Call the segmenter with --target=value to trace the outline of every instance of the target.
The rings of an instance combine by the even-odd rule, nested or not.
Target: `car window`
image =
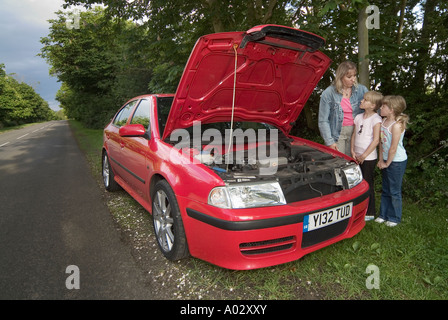
[[[143,99],[139,104],[136,110],[130,123],[133,124],[141,124],[146,128],[144,129],[149,129],[150,119],[150,101],[148,100]]]
[[[173,101],[173,97],[158,97],[157,100],[157,105],[158,117],[160,136],[162,137],[163,133],[166,123]]]
[[[137,102],[137,100],[134,100],[121,109],[121,110],[117,115],[114,120],[113,124],[120,127],[126,124],[129,117],[133,108]]]

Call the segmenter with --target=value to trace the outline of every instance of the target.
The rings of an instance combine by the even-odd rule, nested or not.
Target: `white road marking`
[[[28,133],[26,134],[25,134],[17,138],[17,140],[22,138],[30,134]]]
[[[31,132],[25,134],[15,139],[17,140],[21,139],[27,136],[31,133],[35,133],[43,129],[52,127],[55,124],[53,123],[49,124],[47,124]],[[6,146],[7,145],[11,143],[9,142],[10,141],[6,142],[0,145],[0,147]]]

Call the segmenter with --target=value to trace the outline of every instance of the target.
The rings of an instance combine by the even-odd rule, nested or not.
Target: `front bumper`
[[[351,190],[347,190],[323,197],[281,206],[246,209],[233,209],[226,210],[180,197],[178,200],[181,211],[191,255],[198,258],[228,269],[242,270],[266,267],[284,263],[296,260],[309,253],[346,238],[352,237],[361,231],[365,224],[364,219],[368,204],[368,185],[364,180],[361,184]],[[343,204],[353,202],[352,217],[322,228],[308,232],[303,233],[303,226],[304,216]]]

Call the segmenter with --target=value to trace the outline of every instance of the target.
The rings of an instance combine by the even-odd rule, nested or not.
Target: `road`
[[[120,232],[114,224],[107,207],[103,201],[101,190],[90,174],[85,158],[79,149],[66,121],[54,121],[34,125],[21,129],[0,134],[0,299],[14,300],[21,299],[44,299],[49,300],[74,299],[152,299],[152,288],[135,262],[128,247],[120,239]]]

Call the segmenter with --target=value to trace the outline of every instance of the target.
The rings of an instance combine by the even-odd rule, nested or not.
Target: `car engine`
[[[245,141],[245,143],[232,145],[232,152],[220,145],[215,145],[209,141],[201,141],[200,146],[191,144],[180,146],[184,148],[183,153],[188,152],[197,162],[207,166],[217,174],[227,184],[235,184],[248,182],[269,181],[276,180],[280,184],[287,203],[295,202],[323,196],[349,188],[343,169],[352,164],[347,160],[319,150],[308,145],[304,142],[298,142],[281,134],[273,142]],[[272,156],[272,150],[276,151],[276,156]],[[259,148],[264,149],[261,153]]]
[[[288,141],[282,140],[278,146],[278,157],[273,161],[267,158],[254,161],[249,156],[251,150],[244,150],[244,163],[230,163],[228,166],[225,161],[218,161],[219,163],[210,158],[206,164],[220,176],[224,182],[229,183],[247,182],[261,180],[271,180],[274,178],[279,182],[288,203],[319,197],[339,191],[344,189],[343,174],[341,168],[348,166],[348,161],[342,158],[333,156],[306,145],[293,145]],[[274,174],[268,175],[263,175],[261,169],[269,169]],[[221,157],[225,158],[226,154]],[[234,156],[233,159],[238,158]]]

